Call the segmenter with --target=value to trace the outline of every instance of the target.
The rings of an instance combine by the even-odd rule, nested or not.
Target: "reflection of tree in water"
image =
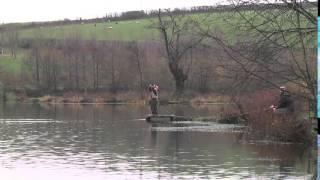
[[[173,178],[179,170],[178,171],[179,160],[179,156],[181,140],[182,141],[186,140],[181,138],[184,136],[184,132],[159,132],[155,130],[151,130],[150,135],[151,136],[150,140],[150,144],[152,148],[152,149],[157,150],[156,152],[157,161],[156,168],[157,166],[158,179],[162,178],[161,174],[164,173],[170,173],[171,178]],[[165,125],[155,123],[151,125],[153,127],[151,128],[162,127]],[[170,163],[170,168],[167,168],[163,173],[161,166],[168,166]]]
[[[80,162],[84,164],[92,165],[100,163],[103,159],[107,164],[105,168],[107,171],[110,165],[115,165],[119,162],[124,161],[128,161],[134,170],[140,170],[141,178],[145,174],[152,172],[158,173],[158,179],[168,179],[177,177],[181,172],[186,173],[190,176],[198,177],[197,175],[211,175],[214,170],[211,165],[220,166],[228,172],[239,173],[231,168],[236,167],[242,171],[241,167],[245,164],[259,172],[259,167],[255,167],[256,163],[264,163],[259,174],[269,171],[264,169],[272,163],[276,165],[276,171],[284,176],[298,172],[305,173],[306,163],[303,164],[298,160],[305,161],[305,152],[301,148],[289,145],[239,145],[234,134],[230,134],[194,132],[182,132],[154,131],[149,129],[150,124],[147,124],[143,121],[137,121],[129,120],[133,117],[138,117],[141,113],[139,109],[134,110],[127,106],[106,106],[103,108],[96,108],[89,106],[79,108],[68,106],[58,106],[50,110],[34,107],[25,107],[22,113],[26,116],[32,115],[42,117],[46,114],[64,121],[64,123],[14,124],[8,124],[0,128],[0,139],[5,140],[12,139],[14,143],[12,147],[18,148],[16,152],[22,157],[25,154],[32,156],[37,155],[29,147],[37,147],[37,152],[49,152],[60,157],[64,157],[66,162],[71,164]],[[264,159],[277,159],[274,161],[258,161],[261,157]],[[91,158],[91,153],[98,156],[100,158]],[[145,159],[151,159],[156,161],[141,161]],[[80,158],[81,154],[90,158]],[[227,165],[223,165],[228,161],[233,163]],[[142,160],[136,159],[133,157],[142,157]],[[19,108],[10,107],[12,111]],[[189,113],[188,109],[185,109],[185,113]],[[51,114],[51,111],[56,113],[56,115]],[[252,152],[257,152],[257,154],[252,155]],[[23,140],[17,138],[23,136]],[[46,158],[46,154],[40,158]],[[116,167],[114,170],[121,170]],[[145,108],[146,113],[149,110]],[[198,170],[198,174],[194,172]]]
[[[293,160],[280,160],[279,165],[279,175],[280,173],[279,179],[282,179],[287,177],[291,175],[290,174],[293,170],[295,163],[295,161]]]
[[[184,106],[174,106],[174,114],[178,116],[183,116],[186,114],[184,113],[185,109]]]

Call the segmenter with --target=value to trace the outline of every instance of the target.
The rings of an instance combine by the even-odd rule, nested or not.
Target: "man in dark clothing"
[[[276,106],[272,105],[271,108],[272,108],[274,112],[285,112],[289,110],[289,111],[293,111],[293,105],[292,107],[293,102],[291,98],[291,96],[289,92],[288,92],[284,86],[281,86],[280,89],[280,97],[278,103],[278,105]]]
[[[280,98],[277,108],[286,108],[290,106],[292,102],[290,95],[288,91],[286,91],[285,87],[280,87]]]

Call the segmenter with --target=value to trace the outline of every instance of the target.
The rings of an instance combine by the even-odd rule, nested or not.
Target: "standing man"
[[[159,86],[158,86],[155,84],[150,84],[148,88],[150,95],[150,99],[149,103],[152,114],[153,115],[157,115],[158,113],[158,98],[159,90]]]

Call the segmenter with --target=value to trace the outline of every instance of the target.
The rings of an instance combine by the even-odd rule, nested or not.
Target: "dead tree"
[[[256,4],[258,3],[246,0],[240,0],[233,3],[234,10],[231,17],[225,21],[231,24],[237,31],[237,43],[228,42],[228,40],[219,36],[211,31],[204,31],[203,35],[210,38],[221,45],[231,61],[224,67],[229,67],[233,64],[233,71],[240,71],[245,72],[247,79],[255,79],[277,88],[283,84],[289,84],[293,86],[298,90],[295,95],[302,97],[311,103],[311,111],[316,112],[316,44],[316,32],[317,28],[316,21],[316,3],[312,3],[307,1],[300,2],[283,0],[282,3]],[[244,7],[251,7],[249,11]]]
[[[158,19],[157,25],[154,27],[159,30],[165,47],[166,57],[170,71],[173,76],[175,83],[175,89],[176,87],[175,95],[180,96],[184,91],[185,87],[185,83],[188,78],[188,74],[190,69],[189,67],[192,63],[186,61],[185,55],[193,48],[200,44],[204,38],[204,36],[197,36],[195,27],[199,22],[193,20],[190,16],[178,15],[174,15],[168,10],[166,10],[166,16],[163,18],[160,8],[157,15]]]
[[[11,28],[13,29],[8,30],[8,40],[10,52],[11,56],[15,58],[15,60],[17,55],[17,51],[19,40],[18,32],[15,28]]]

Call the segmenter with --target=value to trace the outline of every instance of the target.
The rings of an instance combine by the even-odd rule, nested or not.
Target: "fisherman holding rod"
[[[293,112],[293,101],[292,101],[290,93],[287,91],[285,86],[281,86],[280,89],[280,97],[278,103],[278,105],[271,105],[270,108],[276,113],[282,113],[289,112],[287,111]]]
[[[148,88],[150,95],[150,99],[149,103],[152,115],[157,115],[158,113],[158,102],[159,90],[159,86],[155,84],[150,84],[148,87]]]

